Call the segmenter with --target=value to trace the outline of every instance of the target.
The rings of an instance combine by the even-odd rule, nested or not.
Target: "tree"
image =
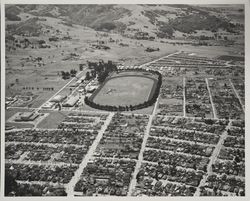
[[[116,28],[116,25],[114,23],[110,22],[107,22],[100,24],[98,28],[96,29],[99,30],[108,30],[108,31],[112,30]]]
[[[6,12],[6,18],[11,21],[21,21],[21,18],[18,16],[10,12]]]
[[[76,76],[77,71],[75,69],[71,69],[70,71],[70,75],[73,77]]]
[[[105,72],[100,72],[98,76],[98,78],[97,78],[100,83],[104,82],[106,78],[108,75],[108,71],[103,71]]]
[[[91,78],[89,71],[87,71],[85,76],[85,80],[90,80]]]
[[[91,75],[94,79],[96,76],[96,71],[95,70],[91,70]]]
[[[83,71],[84,64],[79,64],[79,71]]]
[[[24,41],[24,46],[25,44],[24,48],[29,47],[27,46],[31,43],[30,42],[29,40],[25,38]]]
[[[62,78],[65,79],[69,79],[70,77],[70,73],[68,72],[61,71]]]
[[[47,43],[43,40],[39,40],[38,43],[40,45]]]
[[[15,190],[17,187],[17,181],[16,183],[15,177],[14,177],[11,175],[10,174],[8,171],[7,174],[5,177],[5,196],[9,196],[8,195],[11,191],[15,191]]]
[[[166,24],[163,24],[165,25],[159,28],[159,29],[163,34],[164,32],[164,35],[160,35],[160,36],[167,37],[172,37],[173,33],[173,29],[170,25]]]

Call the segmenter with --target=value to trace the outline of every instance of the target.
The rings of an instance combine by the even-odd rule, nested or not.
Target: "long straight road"
[[[131,196],[136,185],[136,177],[138,173],[141,166],[141,164],[143,160],[143,153],[146,146],[146,143],[149,136],[150,130],[154,116],[156,115],[159,98],[158,98],[155,104],[154,109],[152,115],[150,115],[149,119],[144,136],[143,141],[142,143],[140,152],[138,157],[138,161],[137,161],[134,173],[133,173],[129,188],[128,195],[129,196]]]
[[[16,180],[17,183],[22,184],[29,184],[34,185],[34,184],[43,186],[44,185],[48,186],[46,185],[48,185],[56,187],[65,187],[66,184],[57,183],[42,181],[26,181]]]
[[[183,79],[183,116],[186,117],[186,80],[184,76]]]
[[[86,148],[86,146],[82,145],[74,144],[70,144],[56,143],[52,143],[36,142],[26,142],[10,141],[6,141],[5,144],[5,146],[12,145],[17,145],[21,144],[29,146],[30,145],[42,146],[46,146],[55,148],[62,147],[67,147]]]
[[[245,108],[244,104],[243,104],[241,99],[239,95],[232,82],[230,78],[229,81],[233,89],[235,94],[239,101],[243,111],[245,112]]]
[[[112,119],[112,118],[114,115],[114,113],[110,113],[104,124],[98,134],[95,140],[89,149],[87,154],[85,156],[82,162],[79,166],[71,180],[67,186],[66,191],[69,197],[70,196],[74,196],[74,188],[76,184],[80,178],[81,174],[82,173],[84,168],[86,167],[88,162],[93,155],[104,133]]]
[[[164,58],[167,58],[173,55],[180,53],[182,51],[179,51],[172,53],[166,56],[161,57],[152,61],[145,63],[139,66],[141,67],[145,67],[145,66],[158,61]]]
[[[5,163],[16,164],[29,165],[33,165],[42,166],[40,165],[47,166],[69,166],[70,164],[68,163],[63,162],[59,162],[43,161],[26,161],[20,158],[21,159],[15,160],[10,160],[6,159],[5,162]],[[23,157],[25,157],[28,153],[28,152],[22,156]],[[77,164],[71,164],[72,166],[77,166]]]
[[[208,79],[207,78],[205,79],[207,87],[209,94],[210,102],[212,107],[214,119],[218,119],[217,116],[215,107],[213,101],[210,89]]]
[[[211,154],[210,160],[207,166],[207,173],[200,182],[199,186],[198,186],[196,191],[194,195],[195,196],[200,196],[200,187],[204,186],[207,180],[208,176],[212,174],[213,173],[212,170],[212,164],[214,164],[214,163],[217,158],[217,157],[219,154],[224,141],[226,139],[227,135],[228,135],[227,130],[230,129],[232,122],[233,121],[229,121],[229,122],[226,128],[225,129],[225,130],[220,137],[220,139],[215,148],[213,151],[212,156]]]
[[[158,136],[153,136],[151,135],[150,137],[155,139],[166,140],[171,140],[173,142],[187,143],[191,145],[197,144],[196,145],[208,146],[212,147],[216,146],[214,144],[210,144],[203,142],[196,142],[192,139],[190,140],[180,139],[174,138],[163,136],[164,137]]]
[[[78,76],[82,73],[84,72],[80,71],[76,76],[76,77],[73,78],[68,82],[59,90],[52,96],[46,101],[38,108],[35,110],[39,111],[41,108],[42,110],[42,108],[45,104],[51,100],[57,95],[64,89],[72,82],[73,82],[73,80],[77,79],[77,75]]]

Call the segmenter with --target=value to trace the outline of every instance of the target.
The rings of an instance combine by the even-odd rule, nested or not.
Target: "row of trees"
[[[94,102],[87,97],[86,96],[84,100],[86,104],[93,108],[102,110],[111,111],[130,111],[142,109],[148,107],[152,105],[156,102],[157,98],[159,95],[162,82],[162,76],[160,72],[151,70],[139,69],[124,69],[122,70],[136,71],[145,72],[149,72],[158,76],[158,80],[154,93],[150,99],[142,103],[136,105],[132,105],[120,106],[122,105],[117,106],[105,105],[98,104]]]
[[[62,78],[65,80],[65,79],[69,79],[71,77],[75,77],[77,72],[75,69],[71,69],[73,70],[70,70],[70,72],[65,71],[61,71]]]
[[[39,87],[35,88],[36,87],[29,87],[25,86],[24,85],[23,90],[35,90],[35,89],[39,90],[40,88]],[[46,91],[46,90],[49,91],[51,90],[52,92],[54,89],[54,87],[48,87],[44,88],[41,88]]]

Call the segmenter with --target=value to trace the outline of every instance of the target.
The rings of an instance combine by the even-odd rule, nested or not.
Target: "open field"
[[[51,129],[56,129],[61,122],[62,122],[66,115],[62,112],[49,112],[49,115],[42,120],[37,126],[37,128],[41,128],[46,129],[46,128]]]
[[[150,92],[153,90],[153,86],[156,81],[152,78],[151,79],[147,77],[136,75],[126,75],[126,72],[123,76],[123,74],[118,76],[113,77],[107,80],[101,87],[97,93],[93,95],[93,101],[99,104],[106,105],[113,105],[117,106],[122,105],[134,105],[142,103],[148,100],[150,96],[150,94],[155,92]]]

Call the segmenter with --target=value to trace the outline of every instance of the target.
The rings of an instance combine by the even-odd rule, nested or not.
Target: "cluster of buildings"
[[[29,121],[33,121],[40,116],[40,114],[35,112],[22,112],[20,113],[19,114],[19,115],[15,117],[14,121],[19,122]]]
[[[116,113],[113,117],[98,146],[95,153],[95,156],[102,157],[109,157],[124,158],[137,159],[140,151],[143,138],[147,123],[148,119],[148,115],[136,115]]]
[[[186,100],[186,104],[185,108],[186,110],[187,116],[201,117],[206,118],[211,118],[213,117],[213,113],[211,104],[208,90],[207,85],[204,78],[189,78],[191,79],[186,79],[185,90]]]
[[[25,181],[44,181],[56,183],[59,182],[63,184],[64,184],[68,183],[74,174],[74,173],[77,169],[77,166],[63,165],[65,166],[51,166],[41,165],[13,164],[8,164],[8,162],[5,166],[6,171],[7,171],[6,175],[10,174],[18,180]]]
[[[243,119],[244,117],[244,111],[242,106],[236,94],[238,92],[235,92],[229,80],[220,78],[217,79],[215,78],[213,79],[209,79],[209,86],[211,90],[212,98],[216,109],[217,117],[223,119]]]
[[[126,196],[128,192],[130,181],[135,168],[136,162],[127,160],[117,160],[97,158],[89,162],[86,167],[83,171],[81,175],[81,179],[76,183],[74,190],[80,193],[85,196],[95,196],[99,195],[106,196],[104,195],[119,196]]]
[[[57,124],[57,129],[46,129],[6,131],[6,173],[15,176],[17,180],[26,181],[30,186],[32,181],[42,181],[46,183],[61,184],[64,188],[74,176],[74,194],[84,196],[97,196],[101,195],[122,196],[132,195],[137,196],[145,195],[150,196],[217,196],[232,195],[243,196],[245,192],[245,143],[244,102],[244,84],[237,78],[225,78],[225,76],[233,76],[235,72],[232,68],[224,69],[217,69],[221,66],[226,68],[222,62],[181,52],[180,54],[170,56],[144,67],[149,70],[159,70],[163,76],[157,109],[154,117],[144,114],[135,114],[131,112],[81,112],[65,111],[65,118]],[[89,96],[98,86],[97,80],[89,81],[80,79],[74,83],[74,92],[67,97],[59,93],[41,108],[53,108],[59,105],[63,108],[73,107],[78,104],[80,96],[72,95],[77,93]],[[16,119],[18,121],[31,121],[36,118],[36,113],[30,112],[19,113]],[[211,100],[215,104],[213,109]],[[194,66],[197,71],[192,71]],[[81,171],[75,171],[81,167]],[[44,194],[40,189],[40,194]]]

